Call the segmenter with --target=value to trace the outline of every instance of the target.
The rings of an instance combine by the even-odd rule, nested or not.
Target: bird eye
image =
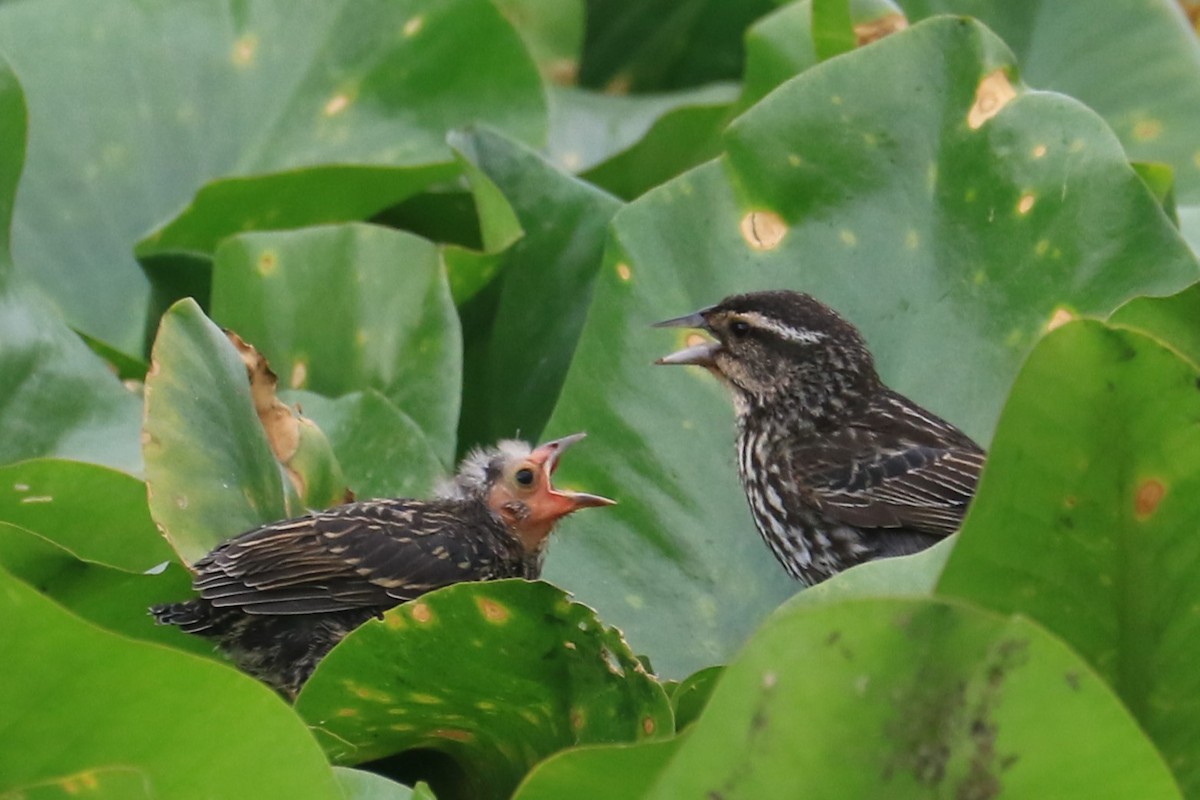
[[[515,478],[518,484],[525,487],[528,487],[532,485],[534,481],[534,472],[528,468],[522,468],[515,473]]]
[[[730,331],[736,336],[743,337],[749,333],[750,329],[750,325],[746,321],[738,319],[740,320],[734,320],[730,325]]]

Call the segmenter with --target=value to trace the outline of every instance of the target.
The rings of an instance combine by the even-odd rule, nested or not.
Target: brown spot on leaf
[[[1143,520],[1152,515],[1166,494],[1166,487],[1163,482],[1155,478],[1150,478],[1145,480],[1138,486],[1135,497],[1135,513],[1138,519]]]
[[[234,332],[226,329],[226,335],[241,357],[246,368],[254,407],[266,434],[271,448],[277,460],[286,463],[294,456],[299,443],[299,421],[294,412],[276,397],[278,380],[265,358],[251,345]]]
[[[616,271],[619,278],[624,282],[628,282],[631,278],[631,270],[628,264],[621,262],[616,265]]]
[[[413,619],[419,623],[425,624],[430,622],[433,618],[432,610],[423,602],[416,602],[410,608],[410,613]]]
[[[784,238],[788,230],[787,225],[779,214],[772,211],[753,211],[743,217],[740,224],[740,230],[743,237],[752,249],[760,251],[768,251],[777,248]]]
[[[976,130],[997,114],[1012,100],[1016,98],[1016,91],[1003,69],[997,69],[983,78],[977,88],[975,100],[968,113],[967,122],[971,129]]]
[[[509,618],[510,614],[509,610],[503,605],[491,599],[479,597],[476,601],[484,617],[490,622],[498,624],[506,622]]]
[[[474,733],[460,729],[446,728],[433,730],[432,735],[439,738],[462,742],[470,742],[474,740]]]
[[[656,728],[656,724],[653,718],[649,716],[643,717],[642,726],[643,733],[648,736],[653,734]]]
[[[854,25],[854,30],[857,46],[862,47],[908,27],[908,21],[904,15],[899,13],[891,13],[873,20]]]
[[[1046,324],[1045,329],[1047,332],[1052,331],[1076,318],[1075,314],[1066,308],[1058,307],[1054,312]]]

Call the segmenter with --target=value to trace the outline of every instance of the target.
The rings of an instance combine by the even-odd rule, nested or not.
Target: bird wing
[[[263,526],[226,541],[194,565],[198,573],[193,587],[216,607],[235,607],[252,614],[309,614],[367,608],[387,608],[441,586],[481,576],[473,568],[475,538],[462,535],[463,523],[447,509],[416,501],[370,501]]]
[[[900,528],[938,535],[949,535],[958,529],[974,494],[986,454],[956,428],[895,394],[884,399],[885,405],[875,409],[859,424],[791,449],[789,461],[793,481],[804,490],[807,499],[829,517],[863,528]]]

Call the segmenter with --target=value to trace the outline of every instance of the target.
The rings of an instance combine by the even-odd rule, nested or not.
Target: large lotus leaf
[[[73,325],[128,352],[140,349],[148,286],[131,255],[132,246],[148,229],[184,208],[184,215],[142,247],[147,252],[211,246],[221,235],[249,228],[294,226],[313,222],[361,218],[456,170],[443,138],[448,129],[483,120],[522,140],[539,144],[545,133],[545,102],[535,66],[514,30],[488,0],[430,0],[351,2],[264,0],[230,3],[145,3],[138,0],[109,0],[80,6],[70,0],[4,4],[0,9],[0,46],[24,84],[31,108],[29,163],[18,204],[14,246],[18,269],[53,295]]]
[[[582,85],[620,93],[632,90],[639,92],[675,89],[736,78],[740,75],[743,58],[742,31],[756,18],[773,9],[771,0],[746,0],[740,3],[721,0],[589,0],[583,52],[578,78]]]
[[[1195,364],[1200,364],[1200,283],[1195,284],[1174,295],[1162,298],[1135,298],[1114,312],[1108,320],[1112,323],[1145,331],[1171,346]]]
[[[1200,380],[1196,368],[1150,337],[1088,321],[1068,324],[1052,332],[1029,357],[1006,405],[976,502],[940,580],[937,590],[1002,611],[1030,615],[1066,641],[1106,678],[1157,744],[1188,793],[1200,792],[1200,677],[1190,659],[1200,635],[1200,589],[1194,577],[1200,550],[1195,524],[1200,512]]]
[[[551,166],[537,154],[493,131],[479,130],[453,138],[453,143],[506,197],[526,234],[505,253],[494,317],[484,329],[473,331],[480,340],[469,350],[463,430],[465,441],[485,443],[518,434],[536,440],[552,410],[575,349],[591,298],[594,276],[599,269],[609,220],[621,205],[617,199]]]
[[[1105,118],[1134,160],[1169,163],[1176,171],[1180,200],[1190,204],[1200,203],[1200,170],[1195,133],[1200,127],[1200,44],[1173,0],[1112,0],[1101,5],[1050,0],[897,0],[913,21],[938,13],[964,14],[976,17],[994,30],[1014,51],[1029,82],[1078,98]]]
[[[521,784],[512,800],[610,800],[617,798],[632,800],[643,796],[684,739],[676,737],[663,741],[645,742],[634,745],[598,745],[573,748],[554,755],[539,764]]]
[[[974,22],[943,19],[916,26],[802,73],[735,122],[728,138],[734,158],[700,167],[637,200],[614,217],[615,234],[563,393],[548,428],[558,433],[587,428],[594,440],[561,468],[563,476],[622,501],[604,515],[580,516],[547,560],[547,575],[613,622],[670,677],[726,659],[762,615],[784,597],[789,585],[755,534],[735,471],[732,413],[726,391],[699,369],[649,366],[654,359],[684,344],[687,332],[648,330],[649,323],[707,306],[731,292],[786,287],[808,291],[839,309],[864,332],[885,381],[986,443],[1018,365],[1062,306],[1104,315],[1135,294],[1167,294],[1196,280],[1198,266],[1096,115],[1066,98],[1023,91],[975,130],[967,123],[981,78],[1008,64],[1002,45]],[[758,202],[737,199],[730,176]]]
[[[378,390],[420,425],[443,459],[448,461],[453,453],[461,387],[461,333],[436,245],[413,235],[377,226],[354,224],[283,232],[247,234],[230,238],[218,249],[214,265],[212,319],[242,335],[264,354],[286,387],[307,389],[331,397],[369,388]]]
[[[35,532],[87,560],[132,572],[142,572],[170,558],[171,550],[157,530],[147,508],[145,483],[124,473],[93,464],[53,459],[38,459],[0,467],[0,519]]]
[[[127,767],[99,767],[19,787],[10,792],[0,793],[0,800],[157,800],[150,779],[144,772]]]
[[[0,523],[0,566],[44,595],[99,627],[134,638],[161,643],[209,657],[214,653],[211,643],[173,628],[155,625],[147,610],[152,604],[185,599],[190,595],[191,575],[178,564],[167,564],[161,569],[149,573],[128,571],[86,559],[44,536],[7,523]]]
[[[143,438],[150,509],[153,518],[185,563],[192,563],[223,540],[261,524],[288,516],[281,470],[272,453],[264,428],[255,412],[244,363],[224,333],[190,299],[178,302],[163,318],[155,343],[145,389],[146,408]]]
[[[291,391],[283,393],[289,402],[297,403],[306,417],[312,419],[327,435],[349,486],[359,499],[379,497],[426,497],[447,472],[441,460],[418,425],[378,392],[366,390],[332,400],[311,392]]]
[[[157,798],[236,797],[275,798],[342,798],[329,767],[309,732],[274,693],[253,679],[212,661],[100,630],[64,610],[0,568],[0,650],[5,654],[0,663],[0,738],[0,792],[100,765],[117,764],[145,772]]]
[[[627,742],[667,735],[672,731],[670,707],[663,689],[645,673],[617,630],[604,626],[587,607],[571,602],[562,591],[546,583],[509,580],[448,587],[388,611],[382,620],[369,621],[347,637],[321,662],[297,699],[296,709],[310,724],[334,761],[355,764],[415,748],[434,749],[454,758],[464,770],[475,798],[505,797],[535,762],[558,750],[580,743]]]
[[[665,769],[648,798],[876,797],[901,798],[1050,797],[1068,799],[1180,798],[1180,794],[1159,754],[1105,683],[1069,648],[1026,618],[1003,618],[968,606],[932,600],[879,599],[792,609],[774,616],[727,669],[704,712]]]

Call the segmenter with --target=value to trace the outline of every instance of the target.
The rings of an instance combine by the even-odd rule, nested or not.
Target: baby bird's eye
[[[515,479],[520,486],[527,487],[532,485],[534,481],[534,472],[529,468],[522,468],[515,473]]]
[[[740,320],[734,320],[730,325],[730,330],[736,337],[742,337],[748,334],[750,330],[750,325],[746,321],[738,319]]]

